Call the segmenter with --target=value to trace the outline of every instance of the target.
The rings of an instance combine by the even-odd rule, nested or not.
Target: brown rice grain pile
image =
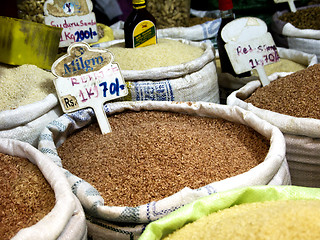
[[[0,65],[0,92],[1,96],[0,107],[0,111],[14,109],[20,106],[26,105],[44,99],[48,94],[56,92],[55,91],[53,80],[56,77],[50,72],[42,69],[34,65],[27,64],[16,67],[13,67],[5,65]]]
[[[107,49],[114,54],[115,58],[114,62],[117,62],[122,70],[144,70],[159,67],[164,67],[173,66],[188,62],[193,60],[201,56],[205,52],[202,48],[183,43],[179,41],[167,39],[158,39],[158,43],[156,44],[140,48],[125,48],[123,43],[117,44]]]
[[[299,71],[271,82],[267,86],[257,89],[250,97],[245,100],[245,102],[250,103],[259,108],[295,117],[299,117],[320,119],[320,64],[316,64],[304,70]]]
[[[191,223],[186,225],[180,229],[164,238],[164,240],[192,239],[203,240],[211,239],[220,240],[230,239],[245,240],[290,240],[313,239],[320,239],[320,216],[319,212],[320,206],[320,200],[280,200],[278,201],[273,201],[246,203],[238,205],[212,213]]]
[[[5,240],[11,239],[15,235],[23,228],[29,227],[35,224],[50,212],[55,204],[55,196],[52,189],[36,165],[32,164],[29,160],[0,153],[0,187],[1,191],[0,198],[0,239]]]
[[[102,136],[99,126],[95,123],[71,135],[58,149],[58,154],[61,158],[63,167],[75,175],[87,181],[97,189],[105,200],[105,204],[111,206],[137,206],[162,199],[171,195],[186,187],[196,189],[210,183],[243,173],[256,166],[264,160],[269,148],[269,140],[247,126],[230,122],[222,119],[216,119],[169,112],[146,111],[135,112],[130,111],[108,117],[113,132]]]

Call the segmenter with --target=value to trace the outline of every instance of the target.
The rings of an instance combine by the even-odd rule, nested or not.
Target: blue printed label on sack
[[[113,63],[113,54],[107,50],[92,50],[89,45],[85,43],[74,43],[68,47],[68,54],[58,59],[52,66],[52,71],[57,77],[54,82],[61,106],[64,112],[69,113],[81,109],[90,107],[94,109],[102,133],[107,133],[111,131],[106,115],[103,109],[103,104],[108,101],[118,98],[126,96],[128,91],[119,67],[117,63]]]

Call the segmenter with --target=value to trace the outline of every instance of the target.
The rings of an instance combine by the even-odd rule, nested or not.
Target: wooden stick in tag
[[[102,133],[102,134],[106,134],[112,132],[111,127],[108,120],[105,112],[102,105],[101,107],[94,107],[93,109],[97,119],[100,129]]]
[[[291,12],[296,12],[297,10],[294,3],[294,0],[288,0],[288,2]]]
[[[263,87],[269,84],[270,82],[266,73],[263,66],[259,65],[255,68],[257,70],[259,77],[259,79]]]

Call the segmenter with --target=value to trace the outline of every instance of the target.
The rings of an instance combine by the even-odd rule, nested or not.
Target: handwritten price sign
[[[89,43],[95,42],[99,40],[98,31],[97,29],[95,13],[92,12],[93,6],[91,0],[78,1],[60,0],[46,0],[44,4],[44,21],[46,25],[48,25],[63,28],[61,35],[59,47],[68,47],[71,43],[83,41]]]
[[[127,88],[122,76],[121,72],[117,63],[112,63],[113,57],[110,52],[105,52],[106,56],[103,56],[101,50],[90,50],[90,47],[84,43],[73,43],[68,49],[69,55],[57,60],[54,64],[52,72],[58,76],[54,81],[55,86],[60,103],[63,111],[67,113],[88,107],[93,108],[101,130],[103,134],[111,132],[111,128],[108,121],[105,113],[103,109],[103,104],[108,101],[125,96],[128,94]],[[87,63],[94,63],[95,69]],[[101,66],[99,67],[99,62]]]
[[[277,48],[270,33],[267,31],[267,27],[262,20],[255,18],[242,18],[235,20],[226,25],[222,31],[222,37],[226,43],[225,47],[235,72],[239,74],[256,68],[263,86],[267,85],[269,81],[264,70],[263,66],[274,63],[280,60]]]
[[[240,73],[254,69],[258,66],[262,66],[270,64],[279,61],[280,58],[270,33],[266,33],[258,38],[252,39],[246,42],[240,42],[230,43],[226,45],[227,52],[232,59],[234,69],[236,73]]]

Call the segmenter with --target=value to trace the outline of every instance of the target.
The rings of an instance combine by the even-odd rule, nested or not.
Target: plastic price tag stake
[[[249,71],[253,69],[257,69],[262,86],[267,86],[270,82],[264,70],[264,66],[279,61],[280,59],[276,46],[271,35],[267,30],[267,25],[261,19],[253,17],[244,17],[236,19],[229,23],[223,28],[221,33],[222,39],[226,42],[225,47],[235,72],[238,74]]]
[[[81,42],[83,41],[89,43],[97,42],[99,40],[95,14],[96,13],[92,12],[93,6],[91,0],[46,0],[44,4],[44,21],[46,25],[48,25],[63,28],[61,35],[59,47],[68,47],[71,43],[76,42]]]
[[[275,3],[279,3],[288,2],[291,12],[296,12],[297,11],[296,7],[294,3],[294,0],[274,0]]]
[[[106,114],[103,108],[103,104],[107,101],[122,97],[127,95],[128,91],[119,67],[117,63],[113,63],[114,56],[110,51],[104,50],[92,49],[87,43],[73,43],[68,48],[67,54],[56,60],[52,66],[52,73],[57,77],[54,81],[55,88],[63,111],[66,113],[72,112],[81,109],[91,107],[94,111],[102,133],[103,135],[112,131],[107,118]]]

